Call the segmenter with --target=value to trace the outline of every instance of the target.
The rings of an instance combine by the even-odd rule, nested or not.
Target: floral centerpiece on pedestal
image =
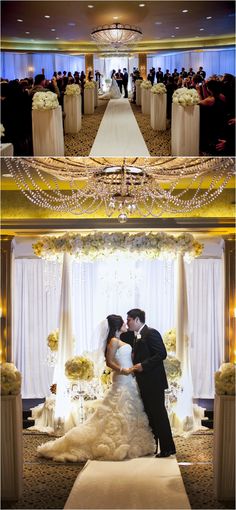
[[[2,123],[0,123],[0,137],[6,136],[5,135],[5,129]]]
[[[6,362],[2,364],[1,364],[0,368],[1,386],[1,395],[16,395],[20,393],[21,389],[21,374],[17,369],[13,363],[10,363]]]
[[[152,87],[152,85],[150,81],[148,80],[142,80],[142,82],[140,86],[142,89],[151,89]]]
[[[166,359],[164,360],[164,364],[167,377],[171,382],[176,381],[180,378],[182,374],[181,367],[181,362],[174,356],[168,355]]]
[[[80,88],[78,84],[69,84],[68,86],[67,84],[65,91],[65,95],[70,96],[78,96],[82,93],[81,92]]]
[[[47,344],[51,351],[58,351],[59,337],[59,331],[60,330],[56,329],[49,334],[47,338]]]
[[[187,106],[191,106],[196,105],[200,102],[199,96],[196,90],[194,89],[188,89],[184,87],[176,90],[173,95],[173,99],[172,100],[174,104],[178,104],[184,107]]]
[[[102,374],[100,378],[103,386],[105,390],[109,388],[112,383],[112,369],[108,367],[106,367]]]
[[[32,105],[32,109],[35,110],[49,110],[56,109],[59,105],[58,99],[56,94],[50,91],[47,91],[43,92],[36,92],[33,97]]]
[[[151,92],[154,94],[163,94],[167,93],[167,90],[164,84],[163,83],[160,83],[153,85],[151,89]]]
[[[73,381],[74,380],[79,380],[90,381],[93,379],[94,375],[94,364],[91,360],[86,357],[82,356],[75,356],[67,361],[65,364],[65,374],[67,378]]]
[[[95,82],[91,81],[86,81],[84,85],[84,88],[87,89],[94,89],[95,87]]]
[[[215,374],[215,388],[216,394],[221,395],[235,395],[235,378],[236,366],[232,363],[223,363]]]

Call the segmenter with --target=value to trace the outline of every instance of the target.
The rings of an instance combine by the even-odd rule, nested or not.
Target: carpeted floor
[[[89,155],[108,102],[107,100],[98,100],[98,105],[93,115],[82,115],[82,128],[78,133],[65,135],[65,156],[79,156],[84,157]],[[141,108],[131,103],[132,109],[145,142],[149,150],[150,156],[170,156],[170,136],[171,138],[170,127],[167,131],[157,132],[151,129],[150,122],[150,117],[141,113]]]
[[[24,489],[22,499],[15,503],[9,502],[3,502],[2,509],[62,509],[66,501],[75,480],[84,463],[70,463],[62,464],[38,457],[36,453],[36,447],[43,442],[51,440],[51,437],[36,432],[24,431],[23,437],[24,443]],[[213,431],[200,431],[186,439],[179,437],[175,438],[177,450],[177,458],[187,493],[191,504],[191,508],[196,509],[230,509],[234,508],[233,502],[220,502],[216,501],[213,491],[213,470],[212,463]]]

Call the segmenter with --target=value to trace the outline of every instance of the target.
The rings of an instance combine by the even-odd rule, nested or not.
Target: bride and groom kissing
[[[109,315],[100,325],[98,333],[99,339],[99,349],[106,361],[106,365],[112,369],[112,385],[105,395],[104,399],[97,405],[93,414],[82,424],[69,430],[64,436],[41,445],[38,449],[39,455],[50,458],[56,461],[68,461],[77,462],[91,459],[115,461],[139,457],[156,453],[156,457],[168,457],[176,452],[165,404],[165,396],[164,392],[168,385],[163,362],[167,354],[162,338],[158,331],[145,325],[145,312],[137,308],[130,310],[127,314],[128,333],[133,331],[134,335],[133,347],[120,338],[126,339],[127,327],[122,317],[118,315]]]

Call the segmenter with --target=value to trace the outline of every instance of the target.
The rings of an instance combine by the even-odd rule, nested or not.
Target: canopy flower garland
[[[140,259],[149,258],[175,258],[180,252],[188,262],[189,261],[201,255],[203,248],[203,244],[196,241],[192,235],[188,233],[184,233],[178,236],[171,235],[164,233],[143,233],[131,234],[126,232],[108,233],[95,232],[84,235],[76,233],[66,234],[60,237],[50,236],[44,236],[36,243],[32,245],[36,256],[46,259],[58,259],[62,258],[63,253],[68,253],[74,257],[81,260],[92,260],[100,258],[104,258],[117,252],[124,252]]]

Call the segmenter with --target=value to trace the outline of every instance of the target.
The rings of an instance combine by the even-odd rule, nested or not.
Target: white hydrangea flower
[[[34,110],[49,110],[57,108],[59,105],[58,99],[56,94],[50,91],[46,91],[44,92],[36,92],[33,97],[32,108]]]
[[[66,86],[65,95],[75,96],[79,96],[81,93],[80,88],[78,84],[70,84]]]

